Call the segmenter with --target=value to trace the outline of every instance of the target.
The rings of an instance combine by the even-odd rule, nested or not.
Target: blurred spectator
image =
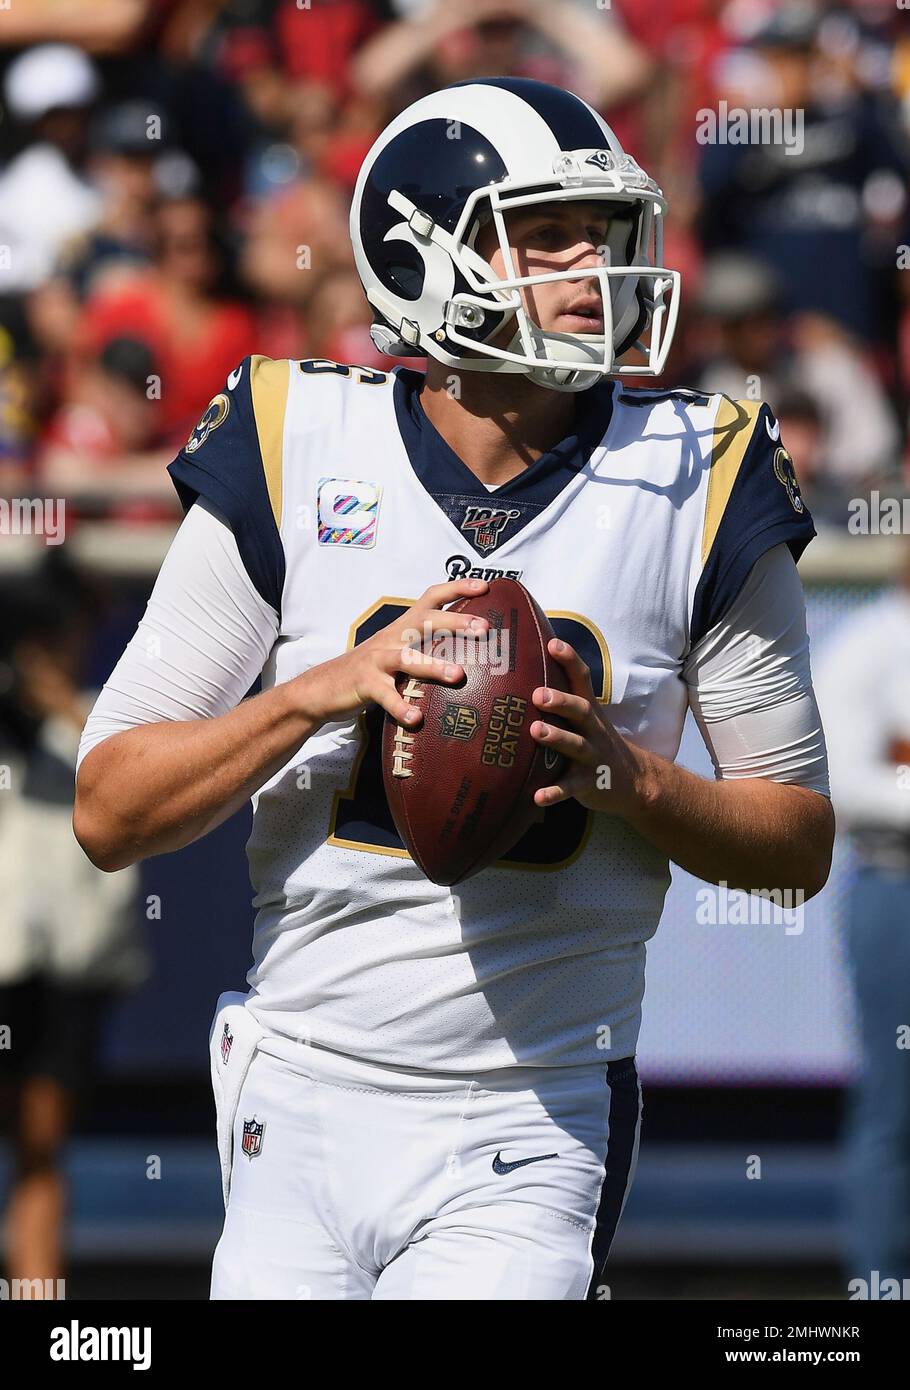
[[[833,798],[841,827],[851,831],[860,865],[851,889],[848,944],[862,1041],[861,1069],[854,1085],[848,1127],[849,1221],[845,1268],[846,1279],[910,1279],[910,1051],[905,1042],[910,994],[910,629],[910,555],[905,555],[904,582],[846,620],[818,663],[815,684],[827,737]]]
[[[820,75],[819,23],[815,6],[801,2],[780,7],[752,39],[751,62],[736,69],[741,89],[730,96],[729,107],[748,111],[762,108],[790,114],[793,138],[741,144],[719,140],[702,145],[700,175],[703,198],[702,229],[707,249],[727,248],[750,251],[776,269],[786,290],[786,308],[824,313],[864,340],[879,346],[893,341],[894,323],[888,321],[895,280],[895,246],[907,215],[907,154],[894,122],[886,117],[878,100],[856,80],[853,85],[825,83]]]
[[[868,359],[832,319],[820,314],[804,314],[797,318],[791,331],[795,359],[792,381],[810,395],[818,405],[825,427],[824,450],[827,470],[833,481],[849,486],[883,479],[897,470],[899,455],[899,433],[894,414]]]
[[[124,336],[107,342],[97,358],[77,363],[66,398],[44,433],[37,462],[37,484],[45,494],[75,501],[85,499],[104,504],[110,512],[119,498],[134,497],[157,500],[167,515],[180,512],[166,468],[173,455],[173,447],[162,448],[158,439],[158,402],[150,392],[158,365],[145,343]]]
[[[137,274],[88,300],[78,335],[84,350],[99,351],[114,338],[131,337],[145,343],[156,359],[160,374],[160,396],[157,401],[159,439],[182,444],[213,394],[240,359],[257,348],[254,318],[250,308],[221,292],[227,261],[213,234],[211,211],[199,197],[161,201],[152,222],[154,265],[148,272]]]
[[[56,43],[27,51],[11,64],[4,79],[5,102],[12,116],[30,130],[31,140],[0,175],[0,243],[7,249],[0,273],[0,293],[18,292],[41,284],[48,276],[59,252],[69,239],[93,228],[100,214],[101,201],[85,170],[91,109],[100,89],[95,67],[80,50]]]
[[[293,0],[282,0],[277,10],[276,30],[286,72],[293,81],[312,80],[331,86],[340,96],[347,92],[350,83],[352,58],[356,51],[379,27],[379,19],[373,7],[365,0],[324,0],[302,7]]]
[[[699,110],[716,102],[715,82],[721,59],[733,40],[729,18],[723,13],[734,8],[724,0],[665,0],[659,5],[643,5],[634,0],[614,0],[612,10],[621,20],[629,36],[647,52],[653,70],[646,101],[636,101],[637,91],[610,112],[610,119],[625,149],[631,149],[672,199],[674,225],[689,218],[692,201],[692,178],[698,148],[693,139]]]
[[[361,164],[382,126],[380,102],[369,97],[351,97],[342,106],[331,87],[310,81],[295,88],[292,106],[291,141],[301,160],[301,172],[322,175],[336,182],[350,199]]]
[[[463,0],[457,4],[429,0],[414,15],[392,23],[356,53],[351,65],[352,80],[360,92],[395,97],[398,110],[423,94],[456,81],[483,75],[531,77],[564,85],[600,109],[642,93],[652,74],[652,63],[647,53],[606,9],[593,12],[572,0]]]
[[[92,130],[90,172],[102,198],[102,213],[98,225],[81,246],[70,248],[64,268],[82,299],[103,287],[105,274],[148,262],[151,247],[150,218],[163,183],[162,157],[170,149],[167,127],[161,116],[147,101],[133,100],[110,106],[101,113]]]
[[[0,31],[0,44],[17,47],[53,39],[66,41],[93,53],[106,54],[121,51],[137,38],[155,0],[108,0],[96,5],[74,4],[69,0],[41,0],[41,3],[18,3],[5,6]]]
[[[144,946],[137,934],[137,870],[129,869],[110,875],[95,870],[78,848],[71,827],[73,777],[80,730],[92,701],[79,690],[79,671],[89,612],[87,597],[69,572],[4,581],[0,638],[0,742],[9,779],[0,798],[0,872],[4,901],[0,941],[0,1018],[10,1030],[10,1046],[0,1049],[0,1110],[13,1161],[7,1216],[6,1261],[10,1278],[57,1279],[63,1272],[62,1241],[67,1201],[60,1154],[95,1070],[100,1029],[113,998],[143,981],[148,970]]]
[[[235,31],[225,47],[221,60],[221,70],[236,86],[247,108],[264,129],[280,129],[287,119],[289,95],[293,89],[282,73],[277,44],[267,28],[251,27]]]
[[[824,525],[844,526],[848,518],[848,500],[826,472],[824,449],[824,434],[821,414],[815,402],[804,392],[784,387],[777,399],[776,411],[783,441],[794,462],[802,495],[808,506],[817,527]]]
[[[170,0],[156,8],[154,42],[133,67],[140,83],[141,94],[166,113],[178,134],[178,144],[204,173],[207,196],[220,214],[240,194],[246,159],[258,128],[256,116],[246,103],[249,87],[242,89],[237,81],[237,67],[244,57],[233,52],[230,41],[235,32],[248,26],[255,33],[264,32],[271,6],[261,0]],[[266,60],[267,70],[280,70],[277,54],[271,53]]]
[[[893,476],[906,438],[886,393],[905,409],[910,392],[910,278],[895,269],[895,247],[910,240],[905,204],[905,132],[910,63],[894,7],[870,0],[858,7],[804,0],[669,0],[657,9],[622,0],[601,8],[583,0],[313,0],[307,7],[291,0],[111,0],[97,16],[56,0],[5,15],[0,44],[42,43],[13,58],[4,77],[10,115],[4,145],[17,151],[0,175],[0,311],[0,461],[5,479],[34,480],[37,438],[39,474],[73,496],[71,480],[81,477],[117,506],[149,483],[160,451],[180,443],[233,366],[250,350],[273,356],[329,355],[392,367],[368,339],[369,309],[354,289],[347,219],[356,170],[378,130],[414,97],[452,81],[498,72],[554,80],[585,95],[656,173],[670,196],[665,262],[682,270],[687,289],[666,381],[767,398],[779,412],[791,405],[792,452],[820,519],[837,521],[851,492]],[[804,149],[798,155],[772,143],[700,145],[695,138],[699,113],[723,99],[733,106],[805,109]],[[128,384],[106,352],[126,338],[145,351],[160,382],[160,400]],[[96,68],[82,49],[119,57]],[[52,31],[74,44],[42,44]]]
[[[893,64],[893,70],[895,91],[900,101],[900,108],[904,129],[910,133],[910,34],[905,29],[896,36]]]
[[[61,354],[72,349],[81,308],[88,297],[110,287],[116,278],[145,265],[150,261],[152,216],[159,193],[160,173],[167,144],[160,117],[146,102],[132,101],[114,105],[101,112],[92,127],[88,171],[101,202],[95,224],[62,248],[52,275],[29,298],[29,314],[33,330],[47,352]]]
[[[780,307],[781,291],[777,276],[763,263],[747,256],[730,253],[711,257],[704,266],[697,306],[706,330],[703,347],[712,355],[698,377],[703,389],[721,392],[733,398],[766,399],[773,405],[781,386],[779,373],[784,367]]]
[[[244,281],[266,308],[260,316],[259,350],[273,356],[283,356],[281,349],[290,348],[288,355],[297,356],[307,353],[306,310],[322,278],[339,269],[353,270],[353,258],[348,227],[348,205],[337,186],[327,180],[315,177],[292,182],[287,188],[251,206],[245,232],[240,269]]]
[[[26,494],[28,490],[32,446],[38,430],[38,348],[31,334],[21,297],[9,296],[0,299],[0,495]]]
[[[308,332],[307,355],[342,362],[355,362],[361,365],[388,369],[388,359],[375,348],[369,335],[372,313],[363,293],[360,281],[353,269],[338,269],[326,276],[320,277],[308,308],[307,320]]]
[[[715,350],[697,375],[701,388],[744,399],[764,399],[778,411],[784,387],[803,393],[813,403],[821,428],[819,473],[823,472],[834,486],[848,490],[896,471],[901,440],[892,408],[864,354],[831,318],[803,313],[788,322],[781,318],[781,279],[762,262],[746,256],[729,254],[713,257],[706,262],[698,306],[707,323],[702,346]],[[802,462],[794,450],[795,464],[802,480]]]

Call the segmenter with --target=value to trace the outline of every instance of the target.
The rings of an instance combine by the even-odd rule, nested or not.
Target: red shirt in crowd
[[[292,78],[322,81],[335,88],[341,96],[347,93],[349,60],[356,49],[381,26],[380,19],[365,0],[315,0],[308,9],[299,7],[294,0],[286,0],[276,14],[276,29],[286,72]]]
[[[140,276],[89,301],[82,317],[80,339],[85,349],[97,353],[105,344],[120,336],[142,340],[153,352],[161,379],[160,401],[161,439],[183,442],[217,390],[242,358],[256,350],[255,317],[247,307],[236,302],[212,300],[204,313],[202,327],[191,337],[176,315],[158,277],[153,273]]]

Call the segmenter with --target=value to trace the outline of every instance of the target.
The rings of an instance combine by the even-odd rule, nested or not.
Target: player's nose
[[[598,267],[604,265],[604,243],[595,239],[589,230],[580,230],[575,237],[570,253],[573,269],[582,269]]]

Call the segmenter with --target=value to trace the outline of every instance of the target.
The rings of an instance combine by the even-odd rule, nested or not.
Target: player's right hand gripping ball
[[[396,828],[407,850],[429,880],[451,886],[483,870],[511,849],[543,811],[533,801],[535,791],[558,780],[563,758],[530,737],[529,728],[540,716],[530,698],[539,685],[567,689],[564,669],[548,654],[547,643],[555,633],[530,593],[517,580],[496,579],[482,596],[457,600],[453,609],[489,619],[490,632],[456,645],[454,634],[441,634],[431,650],[465,667],[466,679],[454,687],[401,674],[397,686],[405,698],[422,708],[424,719],[414,731],[385,716],[382,757],[385,790]]]

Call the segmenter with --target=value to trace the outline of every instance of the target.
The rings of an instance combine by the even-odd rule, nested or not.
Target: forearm
[[[579,65],[587,81],[597,91],[596,104],[605,106],[619,103],[639,93],[652,75],[655,65],[646,50],[599,10],[589,14],[575,6],[553,6],[545,0],[531,8],[528,20],[558,48]]]
[[[361,47],[351,61],[350,74],[353,85],[360,93],[373,97],[384,96],[391,92],[428,58],[434,46],[445,33],[446,27],[435,10],[428,17],[392,22]]]
[[[97,867],[113,871],[151,855],[180,849],[221,823],[288,762],[323,724],[349,719],[374,702],[400,723],[410,726],[419,714],[397,689],[396,676],[403,671],[424,678],[453,683],[463,678],[463,667],[413,648],[406,635],[429,621],[438,631],[487,631],[487,620],[442,607],[486,589],[485,580],[462,580],[431,586],[403,617],[341,654],[224,713],[185,721],[166,718],[139,721],[101,738],[83,757],[77,780],[74,828],[77,840]],[[111,716],[122,718],[116,700],[108,711],[93,711],[85,736],[95,739]],[[136,676],[128,647],[120,682],[129,687]]]
[[[117,50],[131,39],[144,21],[148,8],[146,0],[106,0],[105,5],[96,7],[74,6],[66,0],[46,5],[37,13],[34,6],[12,5],[4,8],[3,22],[0,26],[0,44],[7,46],[34,44],[49,41],[74,43],[93,53],[108,53]]]
[[[245,701],[227,713],[209,719],[145,724],[110,736],[86,754],[78,773],[74,817],[74,834],[90,859],[100,868],[111,871],[156,854],[177,850],[193,842],[235,812],[269,779],[318,728],[317,721],[303,710],[304,675]]]
[[[636,750],[638,794],[625,817],[642,836],[686,871],[709,882],[724,882],[734,889],[800,890],[807,899],[820,891],[828,876],[834,832],[834,815],[827,797],[802,787],[758,778],[712,781],[644,750]]]

